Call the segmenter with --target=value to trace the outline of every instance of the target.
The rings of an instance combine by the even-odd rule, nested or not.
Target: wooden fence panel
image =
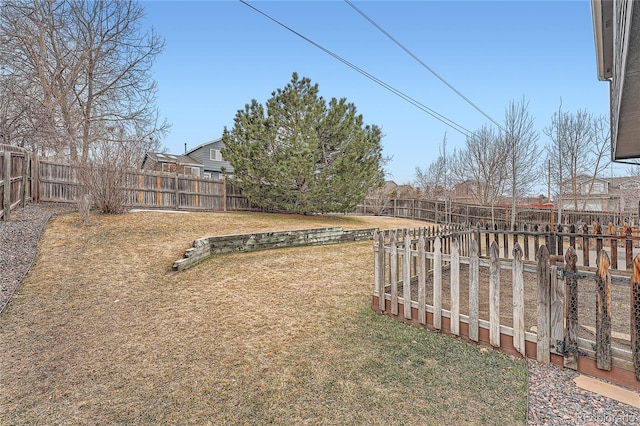
[[[418,241],[418,257],[417,270],[418,278],[418,319],[421,324],[426,324],[426,266],[425,239],[424,235],[420,235]]]
[[[578,315],[578,297],[577,262],[577,255],[574,248],[570,246],[565,255],[565,295],[566,299],[565,310],[565,322],[564,357],[564,366],[572,369],[577,370],[578,366],[578,332],[579,328]]]
[[[403,261],[403,265],[402,269],[403,275],[403,301],[404,307],[403,312],[405,319],[411,319],[412,316],[411,311],[411,237],[408,232],[404,238]]]
[[[38,178],[39,182],[39,197],[40,201],[58,202],[73,202],[77,200],[78,183],[76,169],[68,165],[59,163],[40,161]]]
[[[451,305],[450,310],[451,314],[450,319],[450,330],[453,335],[460,336],[460,253],[459,240],[454,237],[451,247],[450,279],[450,303]]]
[[[433,246],[433,323],[434,329],[440,330],[442,326],[442,254],[441,249],[442,247],[440,237],[436,237]]]
[[[513,287],[513,345],[524,357],[525,353],[525,326],[524,293],[524,275],[523,252],[521,247],[517,241],[514,246],[513,253],[512,279]]]
[[[490,335],[490,344],[495,347],[500,347],[500,278],[499,249],[496,240],[491,244],[490,253],[490,262],[489,285],[489,317],[490,327],[489,331]]]
[[[398,271],[397,252],[396,235],[395,231],[392,231],[390,237],[390,273],[391,295],[391,312],[394,316],[398,314]]]
[[[546,245],[542,245],[538,251],[537,282],[537,352],[536,360],[547,365],[550,361],[550,326],[549,322],[550,316],[550,278],[549,251]]]
[[[564,252],[565,267],[554,264],[562,259],[557,256],[551,257],[546,245],[539,247],[537,267],[523,261],[523,250],[517,239],[513,247],[513,261],[500,260],[497,240],[491,243],[489,260],[478,258],[478,241],[474,238],[469,241],[469,257],[460,256],[460,241],[456,236],[457,229],[448,228],[441,231],[426,228],[417,230],[400,230],[380,232],[374,245],[375,273],[374,283],[379,297],[380,312],[385,308],[385,274],[383,265],[384,253],[389,253],[389,267],[390,296],[399,306],[398,285],[403,284],[403,312],[410,310],[412,303],[417,303],[418,323],[442,330],[443,317],[449,318],[449,329],[445,331],[453,335],[464,334],[460,323],[468,323],[468,338],[473,341],[481,340],[480,329],[488,330],[488,343],[497,348],[502,347],[502,337],[511,335],[514,349],[523,356],[532,355],[526,353],[526,342],[536,342],[535,358],[541,363],[550,363],[552,351],[562,356],[566,367],[577,369],[579,356],[589,357],[601,369],[622,368],[627,379],[631,370],[640,382],[640,281],[640,256],[637,257],[638,268],[633,279],[610,275],[607,253],[603,250],[598,258],[600,274],[588,269],[577,271],[577,253],[571,245]],[[611,310],[606,301],[611,299],[608,288],[613,280],[615,285],[624,284],[625,279],[631,283],[631,350],[611,345]],[[595,317],[592,310],[586,314],[596,318],[596,342],[577,336],[580,326],[588,327],[578,322],[578,278],[595,280],[598,291]],[[537,304],[537,334],[526,332],[525,313],[525,273],[535,272],[537,279],[537,299],[528,300]],[[513,325],[501,324],[500,299],[500,269],[510,269],[512,274],[513,306]],[[489,270],[488,297],[489,321],[478,318],[480,292],[479,265]],[[469,315],[460,312],[460,296],[459,269],[461,264],[469,264]],[[430,275],[426,267],[428,259],[433,259],[433,304],[428,305],[426,283]],[[449,273],[451,280],[448,295],[442,292],[442,273]],[[413,281],[417,284],[417,301],[412,299],[404,285]],[[443,249],[442,240],[449,236],[451,252],[447,254]],[[450,302],[450,310],[443,309],[442,301],[447,295]],[[430,254],[426,250],[428,240],[433,241],[433,250]],[[391,315],[397,318],[400,314],[398,305]],[[432,323],[428,324],[428,311],[433,313]],[[385,235],[390,237],[385,249]],[[416,266],[412,266],[415,256]],[[609,366],[602,364],[608,360]]]
[[[471,240],[469,263],[469,338],[477,343],[479,339],[479,258],[478,254],[479,250],[479,245],[477,240]]]
[[[550,327],[550,348],[557,354],[563,355],[563,349],[565,329],[564,321],[565,315],[565,300],[564,281],[558,279],[559,266],[550,265],[550,317],[549,321]]]
[[[385,275],[385,259],[384,236],[384,232],[380,232],[378,236],[378,247],[377,260],[376,264],[379,265],[378,273],[378,277],[377,277],[379,285],[378,287],[379,301],[379,307],[380,311],[385,311],[386,306],[385,305]]]

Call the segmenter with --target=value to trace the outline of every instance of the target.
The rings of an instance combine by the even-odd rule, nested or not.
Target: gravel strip
[[[543,365],[533,360],[528,360],[529,383],[528,390],[528,425],[640,425],[640,409],[580,388],[572,381],[580,374],[572,370],[556,366],[552,364]]]
[[[640,409],[619,402],[579,388],[575,384],[573,379],[578,376],[578,372],[553,365],[542,365],[533,360],[528,360],[529,381],[528,390],[528,425],[640,425]],[[19,208],[11,212],[11,222],[0,221],[0,313],[1,313],[35,261],[37,244],[45,225],[52,216],[72,211],[73,206],[63,205],[32,204],[23,209]]]
[[[64,205],[31,204],[23,208],[17,208],[11,212],[10,221],[0,220],[0,314],[4,309],[28,272],[35,260],[36,251],[38,242],[45,225],[52,216],[61,213],[72,211],[72,206]]]

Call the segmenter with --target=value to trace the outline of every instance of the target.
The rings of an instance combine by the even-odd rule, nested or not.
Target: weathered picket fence
[[[640,388],[640,257],[635,258],[632,276],[611,276],[609,254],[603,250],[599,251],[596,271],[578,268],[576,250],[570,246],[563,257],[550,254],[546,245],[540,245],[535,263],[523,259],[524,250],[518,241],[514,244],[511,259],[500,258],[500,245],[495,239],[490,245],[488,257],[481,257],[478,242],[471,232],[450,233],[446,235],[431,235],[425,230],[414,232],[396,230],[374,234],[374,309],[400,320],[493,346],[506,352],[536,359],[543,363],[551,362],[607,379],[629,387]],[[616,324],[620,323],[630,331],[628,340],[619,341],[618,334],[612,334],[612,283],[623,290],[628,288],[626,303],[626,321],[616,317]],[[595,318],[594,339],[584,335],[586,325]],[[595,284],[595,306],[585,306],[585,301],[594,296],[587,290]],[[461,274],[467,274],[468,280],[461,280]],[[616,315],[624,315],[617,306]]]

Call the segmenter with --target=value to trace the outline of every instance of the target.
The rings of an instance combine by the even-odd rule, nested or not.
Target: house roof
[[[219,142],[223,139],[222,138],[218,138],[201,144],[190,150],[185,153],[185,155],[188,155],[201,148],[207,145],[208,145]]]
[[[189,166],[201,167],[203,165],[201,163],[186,155],[181,155],[162,153],[152,152],[148,152],[146,157],[154,161],[166,163],[172,163]]]

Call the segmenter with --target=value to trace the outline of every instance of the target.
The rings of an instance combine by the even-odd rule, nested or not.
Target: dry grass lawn
[[[60,216],[49,224],[40,243],[37,263],[0,318],[0,423],[5,424],[342,424],[512,424],[525,422],[527,373],[524,361],[400,323],[371,312],[373,258],[371,242],[220,255],[184,272],[172,272],[171,265],[196,238],[213,235],[331,226],[353,229],[377,226],[382,228],[417,227],[425,223],[391,218],[311,217],[234,213],[176,213],[144,212],[115,216],[92,216],[92,225],[80,226],[78,215]]]

